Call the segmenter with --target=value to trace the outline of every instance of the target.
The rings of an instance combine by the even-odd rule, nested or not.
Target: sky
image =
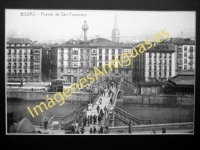
[[[83,35],[82,26],[86,20],[89,27],[87,34],[88,39],[96,38],[96,34],[98,37],[105,38],[111,40],[112,30],[114,26],[115,14],[117,17],[117,24],[120,31],[120,42],[128,42],[143,41],[148,37],[151,41],[156,33],[160,33],[164,28],[169,34],[170,32],[170,37],[180,37],[182,32],[182,37],[195,39],[195,33],[196,15],[195,11],[119,11],[89,10],[47,10],[25,9],[6,9],[6,23],[5,27],[6,37],[13,35],[13,37],[24,38],[28,38],[39,43],[50,43],[57,43],[66,41],[72,39],[79,40],[77,39],[83,40]],[[76,16],[76,14],[82,14],[82,16]]]

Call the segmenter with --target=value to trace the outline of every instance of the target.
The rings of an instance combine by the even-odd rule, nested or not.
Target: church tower
[[[117,25],[117,17],[115,14],[114,28],[113,26],[112,35],[112,41],[115,42],[119,42],[120,37],[120,33],[119,29]]]

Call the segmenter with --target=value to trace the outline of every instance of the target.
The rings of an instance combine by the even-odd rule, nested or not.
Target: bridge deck
[[[99,104],[101,110],[102,108],[103,112],[104,110],[105,105],[107,109],[110,110],[110,108],[111,104],[110,101],[111,95],[110,98],[107,91],[105,94],[105,96],[103,96],[101,95],[97,101],[96,103],[91,110],[87,111],[87,116],[92,114],[92,115],[96,114],[97,117],[98,115],[97,109],[96,109]],[[101,122],[101,124],[96,123],[95,125],[94,124],[90,124],[90,126],[86,125],[84,129],[85,129],[85,134],[89,134],[89,131],[91,127],[93,130],[93,126],[95,126],[96,130],[97,128],[97,132],[99,130],[100,126],[104,126],[104,124],[107,118],[107,113],[105,118],[104,116]],[[116,92],[116,88],[112,88],[114,89],[110,89],[115,93]],[[101,106],[99,102],[99,101],[101,97],[102,101]]]

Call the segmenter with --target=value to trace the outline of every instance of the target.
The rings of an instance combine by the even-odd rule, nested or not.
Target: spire
[[[114,28],[112,29],[116,30],[118,28],[117,25],[117,15],[115,13],[115,15]]]
[[[115,13],[115,17],[114,26],[112,32],[112,41],[115,42],[119,42],[120,34],[120,32],[117,25],[117,16]]]

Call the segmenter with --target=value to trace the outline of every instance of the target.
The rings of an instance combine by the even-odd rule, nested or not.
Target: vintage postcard
[[[5,57],[6,115],[6,131],[7,135],[29,134],[34,135],[134,135],[143,135],[178,134],[194,134],[194,110],[195,102],[194,91],[196,63],[196,37],[195,33],[196,15],[196,11],[143,11],[91,10],[31,9],[5,9]]]

